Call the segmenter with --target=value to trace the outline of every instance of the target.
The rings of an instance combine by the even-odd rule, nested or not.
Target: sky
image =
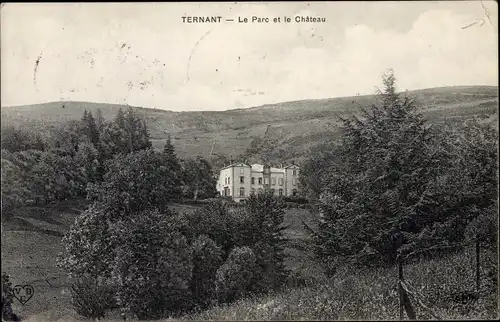
[[[269,2],[237,3],[233,2],[205,3],[15,3],[1,4],[1,106],[23,105],[65,100],[124,104],[177,111],[223,110],[298,100],[373,94],[381,83],[381,76],[389,67],[395,71],[399,91],[453,85],[498,85],[498,8],[495,1],[440,1],[389,2]],[[221,23],[184,23],[182,17],[221,16]],[[325,18],[326,22],[295,22],[295,16]],[[269,23],[251,22],[252,16],[271,19]],[[245,18],[249,19],[249,23],[238,23]],[[284,21],[284,16],[292,19],[289,23]],[[273,22],[274,17],[280,17],[280,22]]]

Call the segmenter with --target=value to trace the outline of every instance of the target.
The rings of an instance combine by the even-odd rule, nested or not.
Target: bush
[[[113,227],[113,239],[117,240],[113,268],[113,280],[117,288],[118,302],[123,309],[140,319],[155,319],[164,317],[168,314],[177,313],[192,307],[189,285],[192,277],[192,265],[190,248],[186,239],[172,224],[167,215],[161,214],[154,209],[130,215],[117,223]]]
[[[73,309],[81,316],[91,319],[99,319],[104,318],[109,310],[116,308],[116,301],[114,295],[114,287],[111,285],[103,283],[96,278],[82,277],[71,284],[71,293]]]
[[[212,304],[216,298],[215,285],[216,272],[223,262],[223,253],[221,249],[215,242],[205,235],[200,235],[194,242],[191,247],[192,248],[193,268],[193,276],[191,282],[191,290],[193,298],[197,305],[203,308],[205,308]]]
[[[63,253],[58,257],[58,266],[64,270],[71,278],[79,278],[87,275],[94,278],[100,277],[107,278],[111,277],[111,266],[113,261],[115,244],[111,236],[110,226],[104,210],[99,206],[94,204],[76,218],[74,223],[63,238],[62,242],[64,249]]]
[[[224,302],[231,302],[249,294],[252,289],[258,267],[256,263],[256,257],[252,250],[248,247],[237,247],[232,250],[226,262],[217,270],[216,277],[216,291],[220,300]]]
[[[26,188],[26,184],[23,180],[20,168],[11,161],[3,158],[1,160],[1,210],[2,216],[10,215],[13,209],[26,203],[29,198],[29,192]]]
[[[298,196],[288,196],[283,198],[283,200],[286,202],[294,203],[302,205],[303,204],[308,204],[309,202],[309,200],[307,198]]]
[[[247,247],[251,248],[256,258],[258,269],[255,273],[255,279],[254,292],[262,291],[264,292],[281,287],[285,281],[287,273],[284,264],[284,250],[286,241],[283,234],[284,204],[280,199],[273,196],[271,192],[250,196],[243,205],[226,204],[223,200],[210,203],[205,207],[190,214],[185,214],[183,230],[190,240],[194,240],[200,235],[205,234],[219,246],[222,251],[222,257],[225,261],[235,247]]]
[[[165,163],[165,158],[163,154],[149,149],[147,150],[142,150],[127,154],[121,154],[117,155],[106,163],[107,172],[104,176],[104,182],[99,184],[93,184],[89,185],[88,194],[89,199],[96,200],[105,206],[108,213],[112,213],[118,216],[136,211],[142,211],[146,209],[157,208],[161,211],[166,210],[169,202],[179,195],[176,175]]]
[[[9,275],[2,271],[2,320],[9,321],[18,321],[17,315],[13,312],[12,308],[13,298],[13,290]]]
[[[285,212],[282,200],[273,196],[272,192],[267,192],[250,196],[243,211],[247,213],[244,217],[246,221],[243,226],[245,239],[242,244],[251,247],[255,254],[257,263],[259,265],[260,277],[255,287],[261,291],[267,291],[279,288],[284,284],[286,277],[288,273],[284,264],[286,241],[283,224]]]

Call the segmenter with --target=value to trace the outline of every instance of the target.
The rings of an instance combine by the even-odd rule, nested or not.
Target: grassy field
[[[399,318],[397,289],[397,272],[395,268],[358,271],[350,269],[341,271],[335,278],[327,279],[308,252],[291,246],[286,250],[288,267],[297,274],[306,278],[306,285],[298,287],[288,286],[280,292],[242,300],[234,304],[213,308],[205,312],[186,316],[182,319],[199,320],[311,320],[382,319],[395,320]],[[18,209],[12,218],[2,218],[2,270],[10,274],[13,284],[32,285],[35,290],[33,298],[23,306],[18,301],[14,302],[14,311],[27,321],[70,321],[85,320],[73,313],[65,275],[55,267],[56,257],[61,250],[61,238],[76,217],[86,206],[85,202],[79,201],[43,207],[29,207]],[[464,252],[443,258],[419,262],[405,267],[405,278],[424,295],[428,304],[444,319],[475,319],[492,318],[496,316],[498,300],[497,293],[490,293],[471,306],[462,305],[446,300],[446,296],[461,290],[470,290],[474,288],[474,253],[471,248]],[[290,245],[299,244],[307,238],[300,219],[313,224],[313,215],[307,209],[287,209],[284,225],[288,225],[287,234],[291,241]],[[198,206],[174,204],[172,208],[178,211],[191,211]],[[491,263],[483,261],[482,276],[488,276]],[[417,318],[431,318],[416,305]],[[482,258],[496,259],[495,255],[485,250]],[[489,279],[483,278],[482,283],[487,285]]]
[[[295,288],[289,288],[273,294],[241,300],[234,304],[216,307],[202,313],[185,316],[182,320],[314,320],[399,320],[399,297],[397,291],[397,269],[346,270],[331,279],[325,279],[313,285]],[[423,295],[425,303],[439,316],[444,319],[495,319],[498,315],[498,296],[495,292],[479,299],[477,303],[470,305],[460,304],[448,299],[446,294],[453,294],[454,289],[461,290],[472,290],[474,286],[474,275],[473,252],[466,251],[446,258],[427,261],[406,266],[405,273],[409,282]],[[434,319],[422,307],[414,303],[415,311],[418,319]]]

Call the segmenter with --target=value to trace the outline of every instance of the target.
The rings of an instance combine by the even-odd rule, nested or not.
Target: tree
[[[244,240],[241,244],[251,247],[256,257],[256,262],[260,268],[258,278],[254,289],[262,291],[274,290],[282,286],[288,274],[284,262],[285,257],[284,250],[286,246],[286,238],[284,234],[286,227],[282,226],[285,214],[283,201],[273,195],[272,191],[265,191],[262,193],[250,195],[245,202],[245,210],[249,213],[245,217],[247,221],[242,229],[247,231],[242,234]]]
[[[389,260],[394,258],[399,245],[394,243],[394,237],[404,231],[413,231],[417,228],[415,224],[415,214],[410,211],[419,201],[425,190],[425,183],[432,174],[431,160],[427,158],[427,144],[430,140],[430,133],[421,114],[417,113],[414,102],[407,97],[401,98],[396,92],[394,75],[391,71],[383,77],[384,91],[379,93],[381,106],[373,105],[370,110],[361,109],[362,120],[355,116],[344,120],[344,136],[336,152],[338,159],[326,169],[327,183],[322,189],[320,197],[323,221],[320,225],[320,235],[316,236],[323,258],[367,254],[378,254],[378,259]]]
[[[232,250],[224,264],[217,270],[216,277],[216,291],[221,301],[226,302],[232,302],[246,295],[248,295],[252,288],[252,285],[255,280],[255,274],[257,270],[256,257],[251,248],[245,246],[243,247],[237,247]]]
[[[109,158],[113,155],[119,153],[128,153],[150,148],[152,147],[146,123],[138,117],[132,108],[130,106],[125,113],[120,107],[112,123],[107,126],[106,125],[101,133],[102,148],[101,148],[103,155]]]
[[[190,248],[184,236],[172,226],[167,216],[161,214],[156,210],[146,210],[148,211],[134,213],[118,221],[113,227],[113,235],[116,240],[116,254],[113,265],[113,276],[118,292],[119,305],[140,319],[156,319],[164,317],[169,314],[178,312],[189,307],[191,294],[189,287],[192,274],[192,265]]]
[[[135,211],[141,211],[146,209],[157,208],[161,211],[165,210],[169,202],[176,198],[176,192],[178,188],[176,185],[176,175],[165,165],[165,161],[162,154],[151,149],[146,149],[127,154],[119,154],[114,156],[114,158],[106,162],[106,168],[107,170],[102,183],[94,184],[89,185],[88,194],[89,198],[103,204],[109,212],[119,216],[123,216]]]
[[[76,279],[86,277],[96,281],[99,278],[111,278],[112,266],[114,258],[114,250],[116,246],[116,242],[111,233],[111,228],[113,223],[110,219],[104,208],[96,204],[91,204],[88,209],[77,217],[69,230],[62,239],[63,251],[59,256],[57,265],[65,271],[71,279]]]
[[[46,146],[45,142],[43,141],[41,133],[30,130],[21,129],[14,126],[2,126],[1,131],[1,147],[11,152],[16,152],[31,149],[41,150],[45,150]]]
[[[86,135],[90,141],[94,146],[94,147],[98,147],[99,143],[99,131],[95,120],[91,112],[92,111],[89,111],[85,110],[81,120],[82,124],[82,128],[84,135]]]
[[[464,143],[472,137],[462,141],[450,139],[450,133],[444,135],[441,128],[431,128],[417,111],[413,100],[396,93],[394,73],[390,72],[383,77],[385,89],[379,93],[380,105],[374,105],[368,110],[361,110],[362,119],[355,116],[344,120],[343,137],[339,145],[334,148],[335,162],[328,162],[327,166],[321,169],[325,173],[319,196],[322,219],[315,237],[318,254],[328,262],[335,260],[343,262],[352,261],[363,264],[392,263],[398,254],[402,255],[430,245],[444,245],[462,240],[467,223],[479,213],[473,209],[490,204],[492,197],[490,190],[495,191],[494,140],[490,133],[486,142],[482,142],[486,134],[479,131],[474,132],[477,139],[474,145],[481,148],[472,153],[472,145]],[[469,131],[462,128],[458,130],[459,136]],[[486,166],[486,171],[477,170]]]
[[[103,116],[102,111],[99,107],[96,112],[95,123],[99,134],[100,133],[101,133],[106,123],[106,121],[104,117]]]
[[[175,189],[174,195],[181,197],[182,192],[181,191],[183,173],[182,172],[182,168],[178,158],[175,152],[175,148],[171,142],[170,136],[168,136],[167,140],[164,146],[163,153],[164,160],[165,164],[170,171],[174,174],[174,181],[173,186]]]
[[[192,277],[191,284],[191,290],[194,301],[202,308],[207,308],[216,299],[215,284],[216,274],[218,269],[223,263],[223,251],[215,242],[206,235],[202,234],[191,244],[193,263]]]
[[[95,183],[101,181],[102,177],[100,168],[99,155],[98,150],[92,144],[88,143],[81,143],[75,156],[75,161],[83,174],[85,178],[86,183],[90,182]]]
[[[199,156],[193,159],[188,159],[183,161],[183,171],[184,193],[188,196],[193,198],[196,200],[200,197],[213,197],[215,194],[215,188],[216,182],[213,176],[211,167],[208,161]]]
[[[4,217],[10,214],[14,208],[18,207],[26,203],[29,198],[29,192],[24,181],[24,177],[21,168],[12,161],[7,159],[2,156],[1,163],[1,212]]]

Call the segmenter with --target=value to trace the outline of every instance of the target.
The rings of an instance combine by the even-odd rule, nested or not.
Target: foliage
[[[97,147],[99,143],[99,131],[95,120],[91,112],[86,110],[85,109],[81,120],[82,126],[82,130],[83,134],[87,136],[91,143],[94,147]]]
[[[13,296],[13,288],[8,274],[2,271],[2,320],[9,321],[18,321],[17,314],[13,313],[12,306],[14,297]]]
[[[210,306],[216,299],[215,286],[215,281],[217,269],[223,264],[223,254],[221,248],[215,242],[205,235],[201,235],[191,244],[193,263],[193,274],[191,282],[191,290],[193,298],[196,304],[203,308]]]
[[[23,205],[28,198],[29,191],[26,188],[21,171],[20,167],[8,159],[4,159],[2,155],[1,164],[1,212],[3,216],[9,215],[13,209],[17,206]],[[8,153],[8,151],[2,151],[2,154]]]
[[[23,129],[13,126],[2,126],[1,131],[1,148],[7,150],[11,152],[16,152],[20,151],[33,149],[38,150],[44,150],[46,146],[41,134],[33,131]]]
[[[114,155],[120,153],[129,153],[150,148],[152,147],[149,134],[146,123],[137,115],[131,107],[129,107],[125,113],[122,109],[119,109],[115,118],[112,122],[105,125],[100,135],[100,150],[103,156],[102,159],[109,159]]]
[[[181,188],[183,177],[182,168],[179,160],[175,152],[175,149],[171,141],[170,136],[166,142],[164,146],[163,152],[163,156],[165,165],[172,174],[173,179],[172,186],[173,190],[172,194],[176,197],[181,195]]]
[[[88,190],[88,197],[101,203],[106,207],[106,211],[119,216],[133,212],[156,207],[162,211],[166,209],[167,205],[172,199],[176,198],[176,179],[175,175],[166,165],[163,155],[150,149],[146,149],[127,154],[118,154],[112,159],[106,162],[106,167],[107,171],[105,175],[102,183],[94,184],[90,184]]]
[[[189,307],[190,292],[189,285],[192,275],[192,265],[190,249],[186,239],[171,224],[167,216],[154,210],[138,212],[122,219],[113,228],[113,238],[117,239],[116,250],[113,266],[113,279],[117,287],[119,305],[140,319],[152,319],[164,317],[168,313],[173,313]]]
[[[93,204],[84,212],[78,216],[73,224],[63,238],[62,243],[64,250],[58,259],[58,266],[66,272],[70,278],[78,278],[86,276],[95,280],[100,277],[107,278],[111,276],[111,267],[114,256],[115,243],[111,234],[111,225],[104,210],[97,205]]]
[[[231,302],[247,294],[251,291],[257,270],[256,258],[251,248],[244,246],[234,248],[229,255],[225,263],[217,270],[216,277],[216,291],[219,297],[219,299],[225,302]]]
[[[260,277],[258,282],[256,283],[255,288],[261,291],[266,291],[279,288],[284,282],[287,275],[284,263],[284,251],[286,244],[286,240],[284,236],[284,228],[282,225],[285,213],[284,208],[284,204],[281,199],[274,197],[272,191],[265,191],[265,192],[253,195],[247,198],[245,203],[245,207],[248,212],[246,218],[250,220],[243,225],[245,241],[241,244],[251,246],[256,256],[256,261],[260,268]]]
[[[393,262],[397,255],[433,245],[445,245],[463,240],[466,224],[491,205],[496,194],[496,137],[488,127],[473,122],[460,127],[434,129],[428,126],[411,99],[396,93],[394,76],[391,72],[383,77],[385,90],[379,94],[381,105],[373,105],[370,110],[361,109],[362,119],[355,116],[344,120],[344,135],[341,143],[333,147],[332,152],[310,162],[303,173],[310,175],[308,171],[318,167],[313,173],[324,172],[324,179],[316,186],[304,178],[302,183],[312,186],[310,190],[319,194],[319,205],[323,217],[315,238],[319,257],[328,262],[339,256],[338,261],[349,260],[362,264],[380,264]],[[328,155],[336,156],[322,167],[321,163],[328,159]]]
[[[281,291],[262,296],[256,296],[242,299],[230,305],[219,305],[202,312],[192,313],[183,317],[182,320],[208,321],[257,320],[263,321],[272,320],[314,320],[318,321],[345,320],[395,320],[399,318],[399,297],[397,291],[397,268],[355,268],[349,266],[330,279],[323,279],[312,285],[295,288],[287,288]],[[413,286],[422,295],[422,301],[444,320],[495,319],[498,315],[498,295],[496,286],[490,286],[477,301],[467,304],[457,304],[452,296],[459,291],[474,289],[474,250],[429,260],[423,260],[416,263],[410,263],[404,267],[405,280]],[[418,320],[433,319],[427,312],[415,302],[413,302]]]
[[[199,198],[210,198],[215,196],[216,192],[215,188],[216,182],[212,172],[212,168],[209,162],[201,157],[199,156],[192,159],[183,160],[182,164],[183,172],[184,194],[185,196],[193,198],[196,200]]]
[[[325,175],[325,170],[333,167],[336,163],[340,162],[338,145],[334,143],[324,143],[315,148],[313,148],[310,154],[310,157],[305,160],[302,164],[300,170],[299,182],[300,190],[309,200],[317,201],[321,193],[329,181],[329,177]]]
[[[71,284],[71,289],[72,305],[76,313],[84,317],[91,319],[103,319],[108,311],[116,307],[116,301],[114,297],[114,289],[112,285],[102,283],[99,279],[84,277],[79,278]]]
[[[2,153],[2,199],[5,205],[2,205],[3,209],[8,212],[14,207],[20,206],[26,204],[45,204],[51,202],[82,196],[85,191],[86,179],[86,173],[80,169],[75,158],[69,155],[63,150],[50,149],[46,151],[33,150],[29,150],[10,153],[4,150]]]
[[[215,200],[207,203],[204,207],[197,209],[191,213],[186,213],[182,214],[179,223],[183,233],[188,239],[194,242],[200,235],[205,235],[212,240],[221,248],[224,261],[231,250],[238,245],[239,223],[244,221],[239,221],[230,205],[219,200]]]
[[[79,143],[78,150],[74,159],[81,172],[84,175],[86,183],[94,183],[98,182],[102,180],[99,158],[99,153],[94,145],[86,142]]]
[[[239,247],[249,247],[254,255],[256,263],[252,288],[252,292],[264,292],[282,287],[288,273],[285,269],[284,262],[284,255],[285,241],[282,224],[284,215],[283,202],[269,191],[249,198],[244,205],[235,205],[221,201],[208,202],[205,207],[183,216],[180,225],[183,232],[189,239],[194,241],[200,236],[205,235],[209,238],[220,248],[222,259],[227,261],[232,251]],[[224,298],[229,300],[234,298],[230,296]]]

